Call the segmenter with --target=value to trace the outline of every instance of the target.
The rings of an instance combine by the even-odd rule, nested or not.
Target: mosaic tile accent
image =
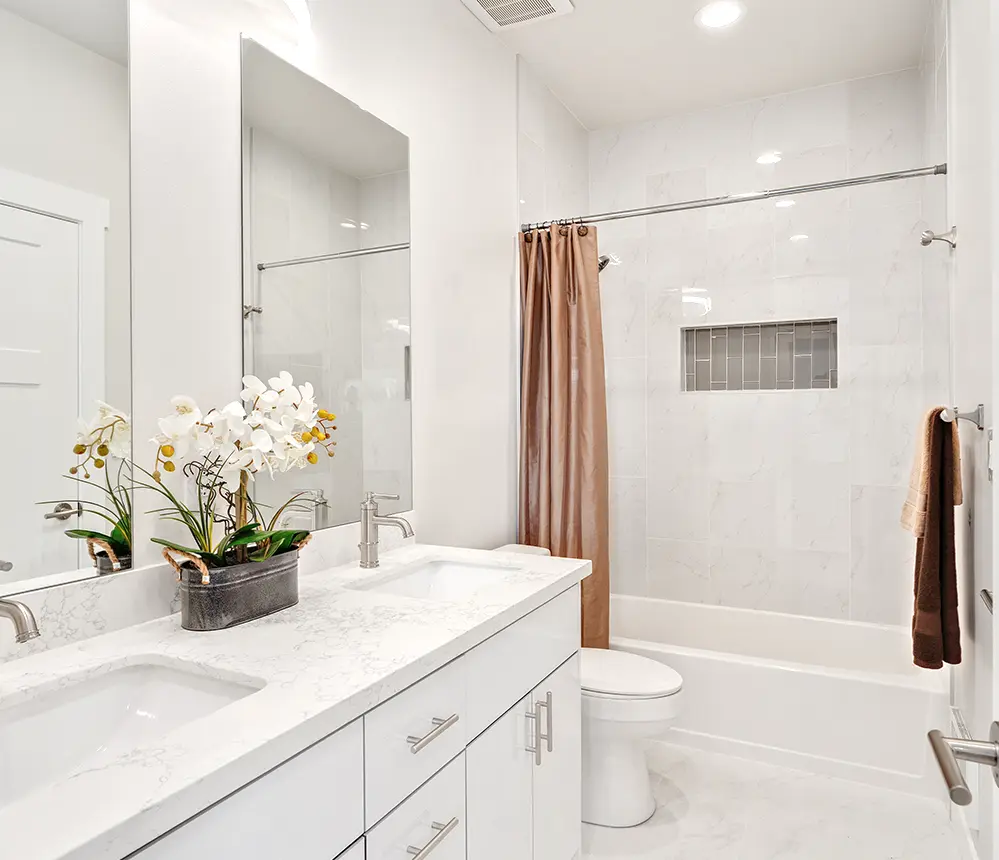
[[[838,388],[838,324],[836,319],[716,327],[683,329],[684,357],[683,387],[685,391],[833,389]]]

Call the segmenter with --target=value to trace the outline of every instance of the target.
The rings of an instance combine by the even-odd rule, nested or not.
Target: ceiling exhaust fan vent
[[[490,30],[496,32],[530,23],[537,20],[564,15],[572,12],[574,8],[571,0],[462,0],[465,6]]]

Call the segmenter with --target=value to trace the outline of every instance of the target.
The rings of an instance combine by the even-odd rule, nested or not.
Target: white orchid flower
[[[235,401],[225,406],[221,411],[213,410],[206,418],[206,422],[214,427],[213,437],[222,442],[233,442],[243,439],[249,435],[251,428],[247,422],[245,410],[241,404]]]
[[[292,387],[294,383],[292,375],[287,371],[281,371],[278,376],[268,380],[269,387],[280,393],[281,392]]]
[[[254,401],[267,390],[267,386],[258,378],[252,375],[243,376],[242,382],[245,387],[241,394],[243,401],[250,402]]]

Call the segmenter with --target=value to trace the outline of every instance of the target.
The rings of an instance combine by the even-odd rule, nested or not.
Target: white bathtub
[[[612,599],[612,647],[655,659],[676,669],[684,678],[682,712],[668,738],[671,742],[845,778],[922,795],[944,796],[943,784],[925,736],[931,728],[949,729],[949,671],[931,672],[912,666],[910,637],[905,629],[697,604],[615,595]]]

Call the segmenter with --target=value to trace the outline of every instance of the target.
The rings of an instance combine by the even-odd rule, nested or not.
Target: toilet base
[[[652,792],[650,775],[641,739],[607,736],[599,732],[587,733],[584,728],[582,775],[583,788],[582,807],[582,818],[585,823],[614,828],[634,827],[648,821],[656,812],[656,802]]]

